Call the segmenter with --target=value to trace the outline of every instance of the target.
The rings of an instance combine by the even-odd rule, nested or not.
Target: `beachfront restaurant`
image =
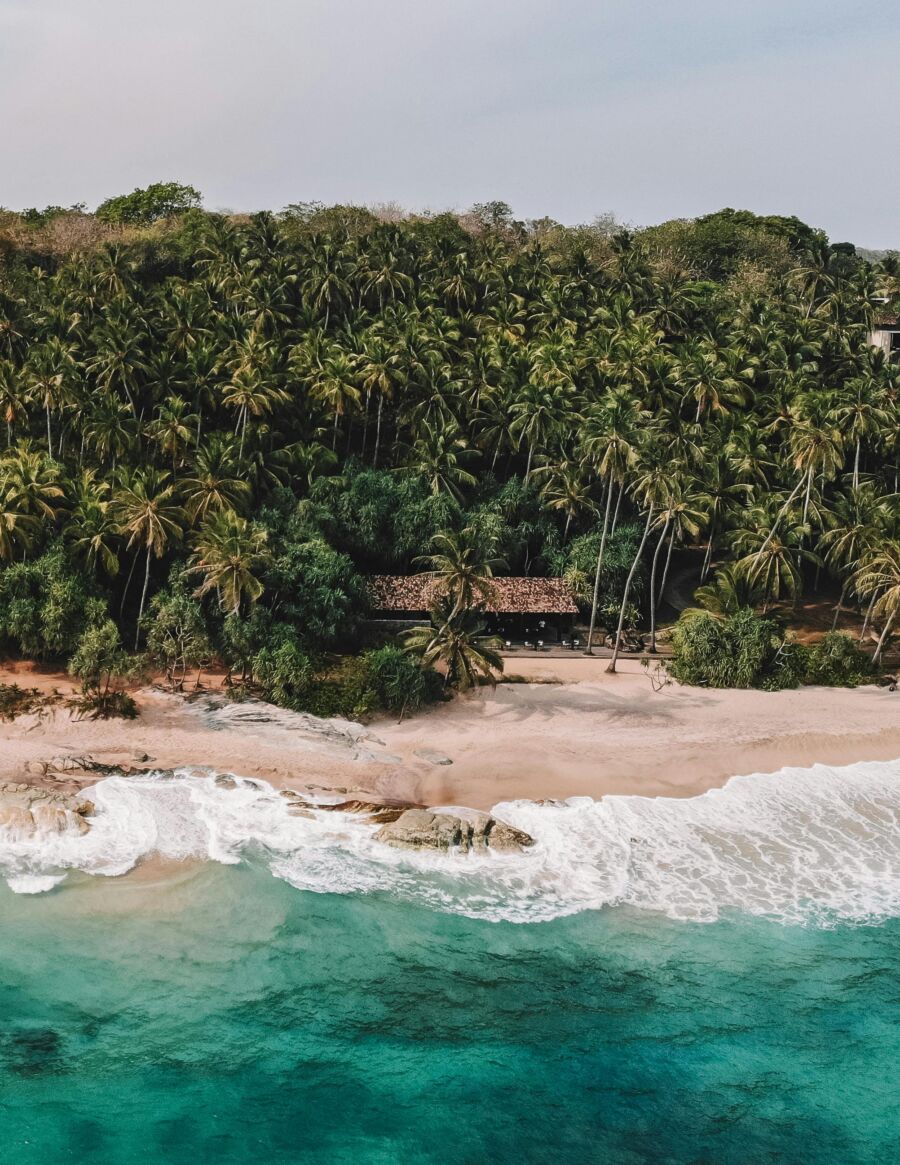
[[[510,644],[571,644],[574,640],[574,625],[579,612],[572,589],[563,578],[499,577],[491,579],[491,595],[482,608],[487,630]],[[369,577],[367,586],[373,619],[381,622],[407,625],[428,622],[437,584],[434,575],[426,573],[408,576],[381,575]]]

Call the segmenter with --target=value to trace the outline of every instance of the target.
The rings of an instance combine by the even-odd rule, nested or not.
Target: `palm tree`
[[[22,378],[15,365],[10,360],[1,360],[0,365],[0,415],[7,426],[7,447],[11,447],[13,431],[17,424],[26,418],[28,393]]]
[[[314,370],[309,377],[308,385],[311,398],[326,407],[333,414],[333,426],[332,449],[336,448],[339,421],[351,407],[359,403],[361,395],[356,379],[356,371],[349,355],[339,350],[327,357],[321,369]]]
[[[876,617],[883,617],[885,621],[883,630],[879,638],[873,658],[873,663],[878,666],[891,633],[900,613],[900,540],[895,538],[884,543],[876,550],[866,557],[856,574],[854,584],[858,594],[875,597],[873,612]]]
[[[476,485],[475,476],[463,467],[477,455],[468,445],[458,425],[453,421],[440,428],[424,424],[420,436],[409,451],[408,466],[425,479],[433,495],[447,493],[458,501],[462,500],[464,487]]]
[[[469,526],[457,533],[438,533],[433,540],[433,554],[426,559],[435,575],[437,593],[449,600],[451,605],[448,618],[454,619],[464,611],[488,603],[493,595],[492,577],[494,567],[502,565],[502,561],[485,553],[482,538],[473,526]]]
[[[265,382],[263,373],[253,367],[240,367],[235,373],[230,384],[226,385],[222,394],[222,404],[236,413],[235,433],[241,435],[237,460],[242,461],[249,416],[259,417],[271,413],[276,404],[286,399],[285,392]]]
[[[712,583],[702,585],[695,590],[694,597],[698,608],[686,608],[681,617],[690,617],[694,613],[712,614],[716,619],[724,619],[742,609],[755,607],[760,600],[760,593],[750,580],[747,573],[732,566],[725,566],[716,572]]]
[[[764,596],[764,611],[768,610],[770,603],[786,594],[796,600],[802,587],[801,562],[805,560],[820,565],[821,561],[815,553],[803,547],[803,541],[808,529],[801,523],[794,522],[778,527],[778,518],[771,522],[763,509],[755,508],[747,513],[747,525],[733,534],[734,547],[746,553],[735,563],[735,569],[746,574],[749,584]]]
[[[871,482],[838,496],[830,515],[831,528],[822,533],[819,546],[825,551],[825,563],[843,577],[841,592],[833,617],[832,630],[836,628],[839,616],[854,574],[863,560],[876,546],[879,536],[889,522],[890,509],[884,498],[880,497]]]
[[[138,647],[149,582],[151,557],[161,558],[171,542],[181,537],[184,512],[177,502],[174,485],[169,483],[169,474],[150,469],[124,476],[114,496],[113,509],[122,535],[127,539],[126,549],[135,549],[137,555],[143,550],[145,554],[145,573],[138,614],[135,644],[135,651]]]
[[[563,544],[567,542],[572,521],[583,512],[596,512],[596,507],[590,493],[590,486],[586,474],[586,467],[582,464],[561,460],[554,460],[539,468],[539,472],[545,476],[545,483],[542,488],[541,493],[547,508],[552,511],[559,511],[565,514],[565,524],[563,534]]]
[[[85,469],[75,483],[75,500],[69,519],[64,528],[64,537],[69,544],[74,558],[82,563],[89,572],[101,567],[109,576],[115,576],[119,570],[119,559],[116,546],[119,530],[114,517],[111,501],[112,490],[108,482],[99,479],[95,469]]]
[[[156,444],[163,455],[170,457],[173,475],[176,471],[177,462],[185,453],[200,422],[200,416],[189,412],[188,402],[180,397],[168,397],[159,407],[155,418],[148,427],[148,436]]]
[[[465,691],[485,679],[493,686],[496,682],[495,674],[503,672],[503,660],[499,653],[501,642],[495,637],[486,635],[484,625],[473,612],[463,611],[455,616],[451,614],[450,604],[446,602],[437,606],[432,612],[432,625],[413,628],[405,634],[405,649],[420,660],[425,667],[440,665],[445,668],[445,686]]]
[[[583,447],[586,455],[605,488],[606,498],[599,550],[596,564],[588,639],[586,654],[593,654],[593,638],[599,601],[601,576],[609,529],[613,493],[618,485],[620,500],[627,474],[637,461],[637,440],[638,426],[645,416],[639,405],[627,390],[619,389],[606,394],[599,407],[588,412],[584,428]]]
[[[240,476],[232,438],[216,434],[197,450],[191,471],[180,481],[180,488],[186,514],[191,524],[203,523],[212,514],[228,509],[240,510],[252,492],[250,482],[244,477]]]
[[[645,525],[640,543],[627,576],[620,606],[619,618],[611,658],[606,670],[609,674],[615,674],[618,656],[624,625],[626,610],[635,573],[644,551],[649,534],[654,514],[654,506],[652,502],[647,507]]]
[[[263,594],[264,586],[257,573],[268,563],[269,557],[266,547],[267,536],[265,531],[253,525],[230,509],[223,509],[208,516],[195,537],[192,571],[203,575],[203,580],[196,593],[199,597],[215,590],[222,610],[228,614],[239,615],[245,598],[251,605]]]
[[[20,496],[0,469],[0,559],[6,562],[12,561],[18,551],[27,551],[32,544],[34,536],[40,529],[40,522],[36,515],[27,511]]]

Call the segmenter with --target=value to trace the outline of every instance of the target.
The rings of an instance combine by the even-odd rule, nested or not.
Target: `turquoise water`
[[[64,887],[40,896],[16,896],[0,884],[0,1155],[3,1163],[148,1163],[415,1162],[802,1163],[837,1165],[900,1160],[900,1105],[895,1077],[900,1048],[900,925],[791,926],[734,912],[707,923],[680,920],[622,905],[526,925],[466,918],[387,894],[313,894],[273,878],[265,861],[251,859],[239,865],[189,864],[170,877],[107,879],[72,873]]]

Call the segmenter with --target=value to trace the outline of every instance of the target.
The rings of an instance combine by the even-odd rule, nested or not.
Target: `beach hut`
[[[483,609],[489,631],[513,642],[536,638],[554,642],[561,640],[572,628],[579,611],[571,586],[562,578],[500,577],[491,580],[491,594]],[[409,576],[381,575],[369,577],[367,587],[373,619],[407,624],[427,621],[435,596],[437,581],[434,575],[425,573]]]

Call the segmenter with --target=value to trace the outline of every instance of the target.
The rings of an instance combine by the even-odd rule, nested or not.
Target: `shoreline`
[[[55,758],[90,756],[102,764],[148,767],[207,767],[309,792],[429,805],[464,805],[488,811],[500,802],[619,795],[690,797],[724,785],[730,778],[817,764],[838,765],[900,759],[900,696],[872,686],[858,689],[807,688],[777,693],[709,690],[670,685],[656,692],[640,665],[629,660],[615,677],[605,674],[606,661],[578,659],[521,661],[516,671],[528,681],[479,690],[430,709],[402,723],[381,718],[364,727],[344,721],[320,721],[260,705],[230,705],[215,697],[193,701],[150,688],[136,693],[140,714],[136,721],[74,721],[61,709],[43,721],[31,716],[0,725],[0,780],[70,790],[96,782],[96,774],[42,776],[41,765]],[[72,682],[64,675],[20,664],[0,667],[0,682],[66,690]]]

